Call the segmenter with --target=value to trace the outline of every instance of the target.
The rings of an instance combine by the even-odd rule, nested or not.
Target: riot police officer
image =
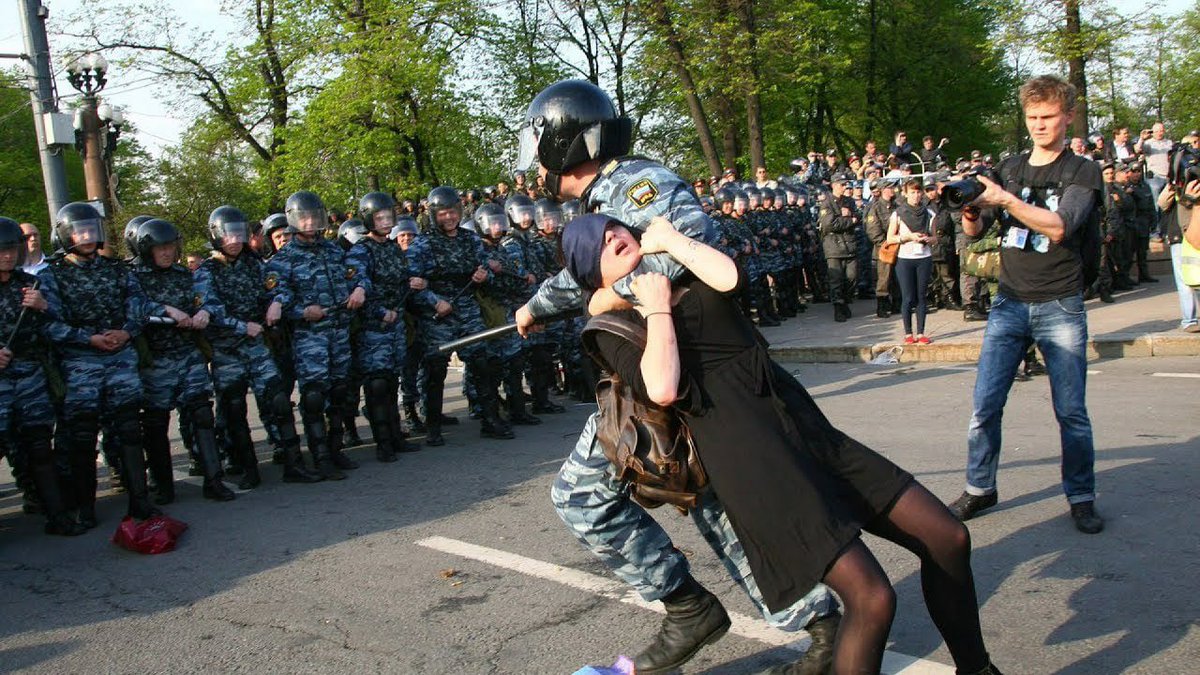
[[[834,320],[843,323],[851,316],[849,305],[854,300],[856,279],[857,234],[860,224],[852,198],[845,192],[851,177],[843,172],[833,175],[830,193],[822,193],[818,199],[819,215],[818,220],[824,252],[828,267],[830,298],[834,305]]]
[[[418,329],[418,323],[414,312],[407,312],[404,317],[408,344],[401,379],[402,402],[410,430],[415,433],[424,434],[427,430],[417,410],[421,403],[420,378],[425,347]],[[411,252],[414,243],[420,236],[416,222],[410,217],[400,217],[391,232],[388,239],[393,240],[399,249],[407,271],[410,276],[409,284],[415,294],[427,288],[426,281],[413,274]]]
[[[395,461],[397,452],[418,451],[420,447],[408,441],[399,416],[399,382],[407,356],[407,343],[404,317],[407,305],[423,303],[431,309],[437,301],[428,290],[419,291],[414,299],[406,259],[399,247],[387,238],[395,224],[395,200],[384,192],[371,192],[360,198],[358,211],[366,232],[349,250],[346,262],[356,270],[355,283],[367,291],[356,352],[357,370],[361,373],[367,404],[367,415],[376,447],[376,458],[383,463]]]
[[[18,449],[24,456],[23,471],[36,491],[47,519],[45,533],[75,537],[87,530],[71,517],[55,465],[51,440],[54,415],[45,368],[48,344],[44,335],[47,305],[38,288],[38,279],[22,270],[26,254],[26,241],[20,225],[14,220],[0,216],[0,331],[10,339],[0,350],[0,457],[8,455],[16,473],[18,463],[11,460]]]
[[[62,207],[56,217],[55,231],[65,254],[42,272],[43,291],[48,307],[47,334],[59,350],[66,391],[63,406],[75,503],[79,509],[79,523],[95,528],[96,444],[101,415],[110,418],[122,461],[123,478],[128,498],[128,515],[142,519],[161,513],[148,500],[139,411],[143,391],[137,371],[137,357],[130,343],[150,315],[165,315],[180,322],[189,318],[182,311],[149,301],[128,267],[98,253],[104,242],[104,230],[100,214],[90,204],[75,202]]]
[[[266,318],[270,326],[285,318],[292,327],[296,374],[300,389],[301,413],[306,439],[319,473],[327,479],[344,480],[343,470],[357,468],[357,464],[342,452],[343,429],[347,416],[345,408],[350,399],[349,382],[352,355],[349,334],[350,313],[361,307],[367,297],[361,285],[351,290],[356,270],[345,262],[342,248],[322,236],[327,219],[325,206],[316,193],[301,191],[289,196],[284,208],[289,224],[296,232],[291,242],[268,262],[265,286],[273,294]]]
[[[449,358],[438,351],[438,345],[485,329],[478,304],[470,290],[490,279],[482,244],[478,235],[461,227],[461,205],[456,191],[447,185],[432,189],[428,197],[432,231],[410,253],[412,269],[417,276],[425,280],[438,299],[432,311],[424,310],[418,318],[425,347],[424,359],[425,377],[423,387],[426,409],[427,444],[433,446],[443,445],[442,426],[442,403]],[[490,357],[486,344],[473,344],[459,351],[482,409],[481,437],[510,440],[514,435],[507,422],[499,417],[496,395],[500,364]]]
[[[134,267],[135,275],[150,300],[181,311],[188,317],[171,325],[148,325],[138,340],[144,342],[147,351],[140,371],[144,392],[142,418],[143,440],[148,467],[156,488],[156,504],[172,503],[175,496],[169,437],[170,410],[177,407],[189,419],[194,449],[203,473],[203,497],[219,501],[230,501],[236,497],[223,482],[214,429],[211,382],[206,362],[195,339],[196,331],[202,331],[208,326],[210,315],[202,306],[202,300],[193,287],[193,274],[178,263],[180,233],[171,222],[152,218],[139,226],[136,241],[137,260]]]
[[[270,342],[266,315],[271,296],[266,280],[266,265],[248,246],[245,215],[237,208],[225,205],[214,210],[208,218],[208,237],[214,252],[195,273],[194,283],[201,307],[210,317],[205,335],[212,346],[211,374],[225,427],[236,461],[243,469],[242,489],[252,488],[260,482],[257,460],[248,422],[247,394],[252,391],[265,426],[274,429],[280,451],[284,482],[312,483],[323,479],[305,468],[290,398],[294,381],[279,366],[279,360],[290,360],[289,340],[276,334]],[[273,249],[278,243],[278,235],[287,227],[271,216],[264,225],[264,242]]]

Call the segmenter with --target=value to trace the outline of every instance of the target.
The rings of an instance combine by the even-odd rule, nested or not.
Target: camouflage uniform
[[[366,302],[362,309],[360,329],[357,336],[356,363],[365,391],[369,422],[377,449],[377,458],[383,461],[393,461],[397,450],[415,449],[404,445],[405,434],[400,420],[398,407],[399,385],[407,357],[407,341],[404,315],[409,304],[432,310],[437,300],[429,290],[412,292],[409,285],[410,273],[406,256],[396,243],[385,238],[382,242],[366,235],[347,252],[347,264],[356,269],[352,283],[366,291]],[[390,323],[383,321],[388,311],[395,312],[395,319]]]
[[[137,368],[137,356],[130,341],[114,352],[99,351],[90,344],[91,336],[110,330],[123,330],[135,339],[146,317],[163,314],[162,306],[147,300],[132,272],[122,263],[97,255],[91,259],[69,254],[42,271],[42,291],[49,306],[47,334],[59,351],[66,392],[63,406],[75,502],[80,508],[80,523],[95,525],[96,443],[102,415],[111,421],[121,456],[124,482],[127,490],[129,515],[143,519],[156,512],[148,501],[139,414],[143,390]]]
[[[411,247],[408,253],[413,274],[428,281],[430,291],[440,300],[451,302],[454,310],[444,317],[437,317],[433,309],[425,308],[419,314],[419,331],[425,346],[424,361],[425,375],[423,386],[427,416],[426,424],[434,438],[440,436],[442,405],[449,357],[438,352],[438,345],[485,330],[478,302],[467,286],[476,269],[487,264],[480,236],[459,226],[452,237],[439,227]],[[497,417],[498,410],[495,395],[501,365],[484,343],[477,343],[459,350],[459,357],[464,363],[483,410],[484,433],[507,428]]]
[[[48,355],[48,344],[44,335],[46,320],[42,312],[27,309],[19,330],[8,346],[14,355],[6,368],[0,369],[0,457],[8,456],[19,485],[26,491],[35,491],[47,516],[51,521],[64,516],[67,507],[59,481],[51,439],[55,415],[45,369]],[[7,282],[0,282],[0,329],[6,337],[12,335],[22,311],[23,289],[34,286],[36,278],[17,267]]]
[[[202,306],[211,316],[206,336],[212,346],[212,378],[216,390],[218,406],[237,461],[249,473],[242,483],[249,487],[255,482],[258,463],[250,433],[246,398],[249,391],[253,391],[260,417],[267,428],[273,430],[279,447],[285,455],[292,453],[293,461],[299,458],[299,444],[290,397],[293,384],[286,380],[277,365],[277,357],[268,345],[267,332],[251,339],[246,333],[248,323],[254,322],[265,327],[265,312],[270,299],[265,284],[265,264],[254,252],[245,250],[233,260],[220,251],[205,261],[194,275],[195,289]]]
[[[355,463],[341,452],[347,405],[351,399],[349,380],[352,355],[349,332],[351,314],[345,305],[351,291],[357,269],[346,263],[343,251],[336,243],[318,237],[308,243],[299,234],[268,262],[264,287],[283,308],[283,317],[292,327],[295,372],[300,391],[302,420],[310,451],[319,471],[327,478],[339,479],[345,477],[337,470],[357,467]],[[302,316],[308,306],[320,306],[326,313],[319,321],[310,322]]]
[[[149,325],[137,339],[145,348],[140,369],[143,388],[142,427],[147,466],[157,491],[156,502],[169,503],[174,499],[174,481],[168,436],[171,409],[179,407],[193,424],[192,431],[212,433],[214,422],[211,405],[212,387],[207,365],[193,335],[170,325]],[[147,296],[152,301],[190,313],[201,310],[201,300],[194,290],[192,272],[177,264],[165,269],[153,268],[143,263],[134,266],[134,273]]]
[[[551,495],[560,516],[578,538],[626,581],[634,585],[647,600],[660,599],[678,588],[688,571],[686,562],[657,522],[629,497],[628,491],[611,479],[609,466],[594,439],[595,414],[584,429],[574,451],[561,468]],[[638,230],[646,228],[654,216],[665,216],[680,232],[705,242],[717,241],[712,220],[704,212],[690,185],[661,165],[645,159],[622,159],[609,161],[582,200],[585,212],[603,212]],[[582,305],[582,293],[569,272],[563,271],[543,284],[527,306],[536,320]],[[815,615],[822,616],[832,611],[833,601],[828,589],[819,584],[804,599],[782,613],[796,619],[773,622],[801,628]],[[655,271],[677,279],[686,269],[667,254],[653,254],[644,256],[634,274]],[[749,570],[743,553],[730,535],[721,537],[727,543],[715,551],[729,569]],[[734,576],[760,607],[764,606],[748,571]],[[613,289],[622,296],[632,300],[631,275],[618,281]],[[710,522],[727,522],[719,503],[703,510]]]
[[[541,386],[545,385],[546,400],[535,402],[535,411],[551,413],[563,411],[561,407],[549,400],[549,388],[555,385],[558,380],[554,362],[556,356],[562,367],[564,390],[582,401],[594,396],[589,378],[585,370],[580,338],[583,323],[583,319],[569,319],[564,321],[547,324],[543,332],[530,336],[533,341],[533,371],[537,372],[537,389],[533,393],[540,399],[542,393]],[[532,256],[535,260],[535,275],[541,283],[553,277],[563,270],[559,260],[560,234],[549,235],[539,230],[530,243]]]

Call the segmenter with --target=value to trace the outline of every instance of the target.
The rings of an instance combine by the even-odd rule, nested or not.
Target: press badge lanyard
[[[1002,238],[1001,247],[1006,248],[1025,250],[1032,244],[1033,250],[1044,253],[1049,249],[1049,239],[1043,235],[1036,233],[1031,233],[1029,229],[1012,223],[1018,222],[1006,213],[1009,224]],[[1059,204],[1059,196],[1057,192],[1062,186],[1061,182],[1038,186],[1025,185],[1021,178],[1017,176],[1016,181],[1021,188],[1018,195],[1025,203],[1056,212]],[[1046,197],[1041,199],[1038,194],[1038,190],[1047,192]]]

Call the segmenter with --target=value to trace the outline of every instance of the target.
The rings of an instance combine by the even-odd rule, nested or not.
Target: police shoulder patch
[[[626,192],[626,196],[633,204],[639,208],[644,207],[652,202],[658,196],[659,191],[655,183],[648,178],[643,178],[632,185]]]
[[[202,306],[203,302],[202,298],[200,294],[195,294],[194,300],[194,304],[197,308]]]
[[[347,267],[345,274],[345,278],[348,280],[353,278],[356,273],[356,269],[353,267]]]
[[[276,275],[270,274],[265,278],[264,285],[267,291],[274,290],[278,284],[278,280]]]

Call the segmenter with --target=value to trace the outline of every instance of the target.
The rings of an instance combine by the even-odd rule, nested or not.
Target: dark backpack
[[[684,514],[697,506],[699,496],[708,482],[689,429],[676,410],[637,400],[630,388],[603,358],[596,344],[598,333],[605,332],[619,336],[644,351],[647,338],[646,327],[627,315],[611,312],[592,317],[582,330],[582,345],[604,372],[596,387],[596,400],[600,410],[595,439],[614,468],[615,477],[632,485],[632,499],[646,508],[656,508],[664,504],[671,504]]]
[[[1101,252],[1101,246],[1103,242],[1102,225],[1104,219],[1105,201],[1102,190],[1097,192],[1093,201],[1093,208],[1082,225],[1079,235],[1079,255],[1081,260],[1084,289],[1093,285],[1099,275]],[[1005,189],[1011,193],[1019,195],[1023,186],[1019,179],[1024,168],[1028,163],[1029,153],[1025,152],[1007,159],[995,168],[1001,178]],[[1030,186],[1039,189],[1057,187],[1061,193],[1064,186],[1071,184],[1077,173],[1086,163],[1093,160],[1071,154],[1064,163],[1061,177],[1057,184]]]

